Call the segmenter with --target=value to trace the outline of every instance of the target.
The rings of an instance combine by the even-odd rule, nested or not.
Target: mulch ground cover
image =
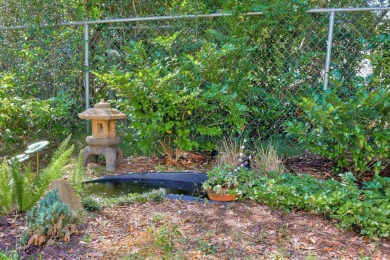
[[[25,214],[0,216],[0,250],[13,250],[16,246],[22,259],[120,259],[125,257],[131,259],[201,259],[390,259],[390,239],[369,240],[352,231],[341,230],[337,228],[337,223],[326,219],[321,215],[304,212],[292,212],[288,213],[249,201],[223,204],[194,202],[175,200],[165,200],[160,202],[151,202],[106,208],[98,212],[89,212],[87,221],[79,227],[79,234],[72,236],[69,242],[57,241],[40,247],[22,245],[17,242],[25,228]],[[317,174],[319,178],[331,173],[332,164],[319,158],[307,156],[286,160],[286,167],[295,172],[306,172]],[[131,158],[124,162],[115,173],[142,172],[174,169],[162,158]],[[182,168],[191,171],[205,171],[209,166],[211,158],[204,158],[197,163],[191,158],[191,163],[183,159]]]

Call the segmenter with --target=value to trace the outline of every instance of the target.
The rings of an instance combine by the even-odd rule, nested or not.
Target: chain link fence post
[[[325,92],[328,88],[329,74],[331,58],[332,45],[333,35],[334,23],[335,13],[336,12],[332,11],[330,13],[329,23],[328,34],[327,46],[326,61],[324,73],[324,85],[323,89]]]

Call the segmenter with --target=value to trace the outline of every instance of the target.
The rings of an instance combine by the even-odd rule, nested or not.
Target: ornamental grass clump
[[[283,164],[282,159],[282,158],[278,156],[276,147],[270,144],[265,147],[261,145],[256,146],[256,150],[254,155],[251,161],[251,165],[252,169],[256,172],[264,173],[275,172],[279,174],[286,172],[286,170]]]
[[[242,193],[238,188],[240,184],[246,181],[247,177],[252,173],[249,171],[250,166],[249,162],[252,155],[246,156],[244,151],[246,142],[245,138],[242,143],[232,140],[224,139],[219,149],[218,148],[217,166],[207,172],[208,178],[202,185],[203,190],[216,194],[230,194],[241,195]]]

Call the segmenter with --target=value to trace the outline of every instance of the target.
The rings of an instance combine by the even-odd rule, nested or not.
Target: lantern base
[[[106,169],[111,172],[115,171],[117,166],[123,161],[123,151],[117,146],[120,142],[119,138],[94,138],[89,135],[86,139],[89,145],[83,149],[83,163],[85,167],[89,162],[97,162],[98,155],[104,155],[106,162]]]

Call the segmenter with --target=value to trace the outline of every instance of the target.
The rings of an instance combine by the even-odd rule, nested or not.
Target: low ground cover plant
[[[261,203],[265,203],[271,206],[281,208],[288,211],[293,210],[303,210],[315,212],[323,214],[328,217],[338,220],[340,227],[359,231],[362,235],[370,237],[389,237],[390,227],[390,178],[377,175],[373,180],[364,184],[363,189],[359,189],[355,178],[352,173],[346,173],[341,175],[342,181],[331,180],[320,180],[306,174],[301,175],[269,173],[268,177],[264,175],[258,175],[250,186],[243,187],[245,193],[247,193],[249,198]]]
[[[159,188],[161,189],[153,190],[140,194],[129,194],[125,196],[116,197],[112,198],[108,198],[91,195],[87,196],[82,196],[81,201],[84,209],[91,211],[98,211],[105,207],[112,207],[116,205],[123,205],[135,203],[141,203],[149,201],[160,201],[165,199],[166,192],[164,188]]]
[[[229,165],[219,165],[207,173],[209,178],[203,185],[204,189],[214,189],[218,192],[223,192],[223,185],[232,187],[232,193],[241,195],[241,199],[249,199],[288,211],[295,210],[303,210],[322,214],[327,217],[339,220],[338,225],[343,228],[354,229],[367,237],[389,237],[390,231],[390,178],[376,175],[372,181],[363,183],[362,188],[357,185],[358,180],[351,171],[340,175],[341,182],[333,179],[321,180],[307,174],[294,175],[290,173],[286,173],[283,164],[271,144],[264,146],[260,144],[252,154],[251,159],[251,171],[244,167],[239,168],[234,173]],[[218,163],[225,163],[235,158],[237,162],[241,158],[244,147],[233,141],[224,142],[222,146],[220,158],[216,158]]]

